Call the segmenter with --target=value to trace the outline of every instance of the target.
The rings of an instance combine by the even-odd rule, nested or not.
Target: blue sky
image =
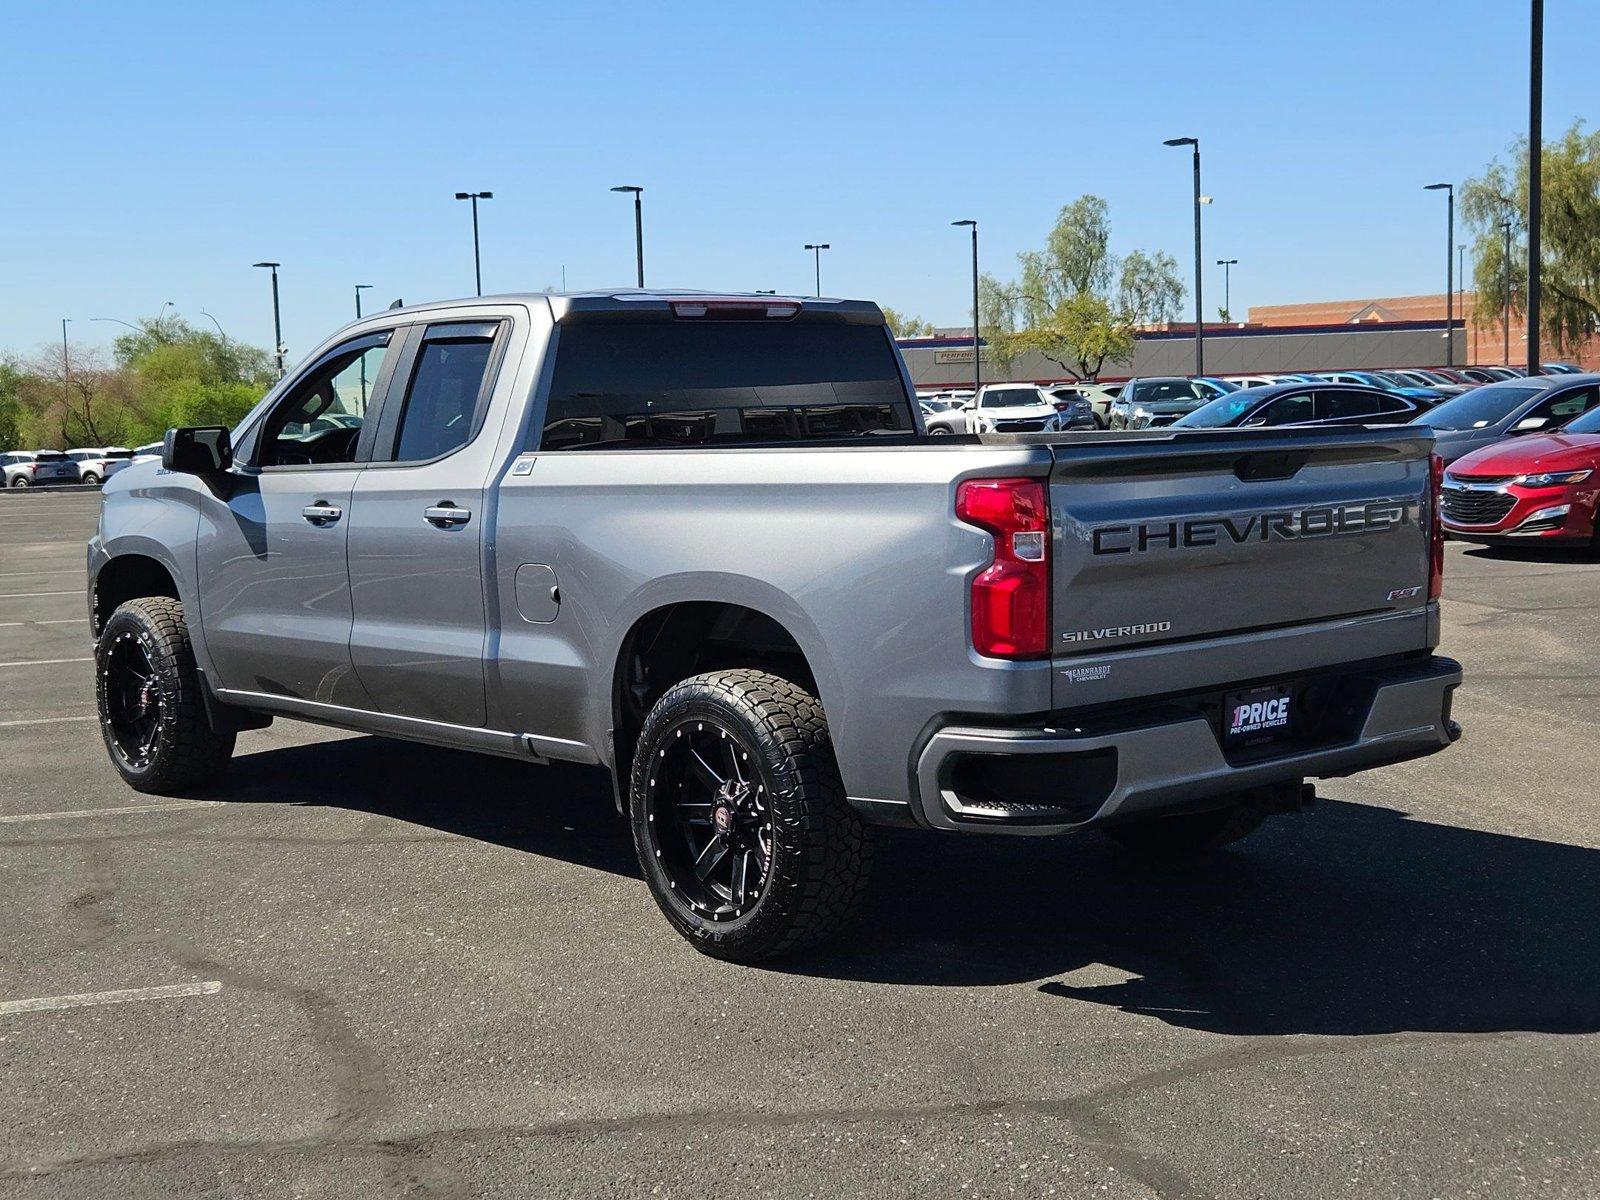
[[[1527,3],[1280,3],[754,4],[693,3],[75,4],[10,2],[0,14],[0,112],[6,113],[0,210],[0,351],[30,353],[49,343],[69,315],[75,340],[106,345],[119,327],[88,318],[150,315],[169,299],[192,321],[206,308],[234,338],[271,343],[269,281],[250,262],[281,259],[286,342],[293,360],[352,315],[351,285],[372,282],[368,305],[471,293],[470,215],[454,190],[494,190],[482,209],[485,291],[572,287],[632,284],[631,207],[611,184],[644,184],[647,267],[651,284],[810,292],[808,241],[824,240],[823,291],[870,298],[947,325],[968,317],[967,241],[950,219],[979,218],[986,268],[1008,275],[1017,252],[1040,244],[1062,202],[1091,191],[1109,201],[1115,249],[1167,249],[1187,268],[1191,259],[1188,158],[1160,141],[1193,133],[1204,142],[1208,311],[1222,291],[1217,258],[1235,257],[1233,306],[1442,290],[1443,199],[1420,186],[1474,175],[1526,127]],[[1546,131],[1600,114],[1599,35],[1586,0],[1547,0]]]

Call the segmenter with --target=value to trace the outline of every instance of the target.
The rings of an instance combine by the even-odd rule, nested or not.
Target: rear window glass
[[[893,349],[883,327],[805,322],[575,322],[560,327],[551,396],[539,447],[547,450],[621,446],[725,445],[913,433],[915,427]]]
[[[42,462],[54,462],[67,460],[67,456],[64,453],[55,451],[38,451],[34,457],[35,461]]]
[[[1531,386],[1484,386],[1441,404],[1419,418],[1416,423],[1448,431],[1470,430],[1497,424],[1517,408],[1538,396],[1541,389]]]

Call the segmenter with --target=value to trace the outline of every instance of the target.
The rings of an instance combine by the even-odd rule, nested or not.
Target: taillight
[[[1019,478],[971,479],[960,484],[956,494],[956,514],[959,519],[993,534],[993,562],[976,576],[971,585],[971,628],[974,650],[985,656],[1012,659],[1045,658],[1049,651],[1049,524],[1045,485],[1041,480]]]
[[[1445,469],[1444,459],[1435,454],[1431,460],[1431,502],[1429,596],[1430,600],[1441,599],[1444,567],[1444,528],[1442,518],[1442,486]]]

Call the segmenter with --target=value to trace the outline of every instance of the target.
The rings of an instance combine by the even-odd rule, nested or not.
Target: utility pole
[[[68,349],[67,328],[70,318],[62,318],[63,376],[63,384],[64,398],[70,412],[70,365]]]
[[[979,275],[978,222],[973,219],[952,221],[952,226],[968,226],[971,231],[972,318],[973,322],[972,345],[974,378],[974,403],[981,388],[981,356],[979,321]]]
[[[1531,0],[1530,41],[1529,160],[1528,238],[1527,257],[1527,358],[1529,375],[1542,374],[1541,335],[1542,131],[1543,21],[1544,9],[1543,0]]]
[[[637,288],[643,289],[645,285],[643,242],[642,233],[642,186],[622,185],[610,188],[611,192],[632,193],[635,219]]]
[[[278,277],[278,268],[281,264],[277,262],[264,261],[251,264],[255,267],[269,269],[271,273],[271,282],[275,333],[274,348],[278,376],[281,380],[285,373],[285,349],[282,337]]]
[[[459,200],[470,200],[472,213],[474,262],[476,295],[482,296],[481,271],[481,263],[479,239],[478,201],[493,198],[493,191],[480,191],[478,192],[457,192],[454,197]]]
[[[1447,241],[1446,245],[1447,273],[1447,283],[1446,298],[1447,303],[1446,330],[1447,350],[1445,364],[1447,368],[1453,366],[1454,292],[1454,279],[1453,275],[1455,259],[1453,254],[1454,242],[1453,222],[1454,204],[1453,183],[1437,183],[1425,186],[1425,190],[1445,190],[1447,194]]]
[[[1192,146],[1194,249],[1195,335],[1195,375],[1204,375],[1204,317],[1202,293],[1202,227],[1201,214],[1202,208],[1200,151],[1198,139],[1193,137],[1179,137],[1165,140],[1164,144],[1171,147]]]
[[[823,243],[821,244],[805,244],[804,249],[814,252],[815,266],[815,295],[820,299],[820,252],[830,248],[829,244]]]
[[[364,415],[368,399],[368,381],[366,375],[366,355],[362,354],[359,360],[360,382],[363,410]],[[362,318],[362,298],[361,294],[364,289],[369,289],[374,285],[366,284],[356,284],[354,288],[355,309],[357,321]]]
[[[1511,263],[1512,245],[1512,223],[1508,218],[1500,222],[1504,235],[1504,248],[1503,271],[1504,282],[1503,305],[1503,327],[1504,331],[1503,364],[1509,366],[1509,326],[1512,298],[1512,267]]]
[[[1234,319],[1231,310],[1231,266],[1238,264],[1239,260],[1235,259],[1217,260],[1217,265],[1223,265],[1225,274],[1225,298],[1223,310],[1227,315],[1226,319],[1230,322]]]

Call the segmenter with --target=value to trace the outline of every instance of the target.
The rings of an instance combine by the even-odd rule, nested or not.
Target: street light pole
[[[368,398],[368,382],[366,374],[366,355],[362,354],[359,360],[360,385],[364,415]],[[369,284],[356,284],[354,288],[355,309],[357,321],[362,318],[362,291],[373,286]]]
[[[1540,338],[1541,305],[1542,137],[1543,0],[1531,0],[1530,41],[1529,158],[1528,238],[1527,261],[1528,375],[1542,374]]]
[[[974,377],[974,402],[981,387],[981,370],[979,316],[979,277],[978,222],[973,219],[952,221],[953,226],[970,226],[971,235],[972,314],[973,326],[972,342]]]
[[[1512,222],[1507,218],[1501,222],[1504,238],[1503,276],[1504,280],[1503,305],[1503,364],[1509,365],[1509,326],[1511,307],[1512,275],[1511,264],[1512,242]]]
[[[1227,320],[1232,323],[1233,317],[1231,310],[1231,265],[1238,265],[1239,259],[1227,259],[1225,260],[1216,260],[1218,265],[1223,265],[1225,273],[1225,297],[1223,310],[1227,315]]]
[[[493,191],[481,191],[479,192],[457,192],[454,197],[459,200],[470,200],[472,213],[474,261],[476,295],[482,296],[480,247],[479,241],[478,201],[493,198]]]
[[[1201,174],[1199,140],[1193,137],[1179,137],[1165,140],[1164,144],[1171,147],[1192,146],[1194,249],[1195,332],[1195,372],[1196,376],[1204,374],[1204,320],[1202,290],[1202,271]]]
[[[814,251],[815,267],[815,294],[819,299],[821,294],[820,283],[820,252],[830,248],[830,244],[823,243],[821,244],[805,244],[804,249]]]
[[[70,366],[68,349],[67,326],[71,318],[62,318],[63,372],[63,383],[64,399],[70,408]]]
[[[637,286],[642,290],[645,285],[644,262],[642,230],[642,186],[622,185],[610,188],[612,192],[633,193],[636,243],[636,262]]]
[[[278,268],[281,263],[264,261],[251,264],[257,268],[265,268],[271,271],[271,280],[275,334],[274,351],[279,379],[283,378],[285,371],[285,351],[281,330],[281,319],[278,276]]]
[[[1447,194],[1447,239],[1446,248],[1447,270],[1447,289],[1446,293],[1447,307],[1446,333],[1447,347],[1445,367],[1454,367],[1453,349],[1454,345],[1454,259],[1452,252],[1454,245],[1453,215],[1454,211],[1454,191],[1452,183],[1436,183],[1425,186],[1425,190],[1444,190]]]
[[[1457,244],[1457,271],[1456,275],[1457,295],[1457,308],[1461,315],[1464,333],[1468,323],[1468,317],[1465,299],[1465,256],[1467,244]],[[1464,358],[1472,358],[1464,338]],[[1476,339],[1476,319],[1472,323],[1474,343]]]

